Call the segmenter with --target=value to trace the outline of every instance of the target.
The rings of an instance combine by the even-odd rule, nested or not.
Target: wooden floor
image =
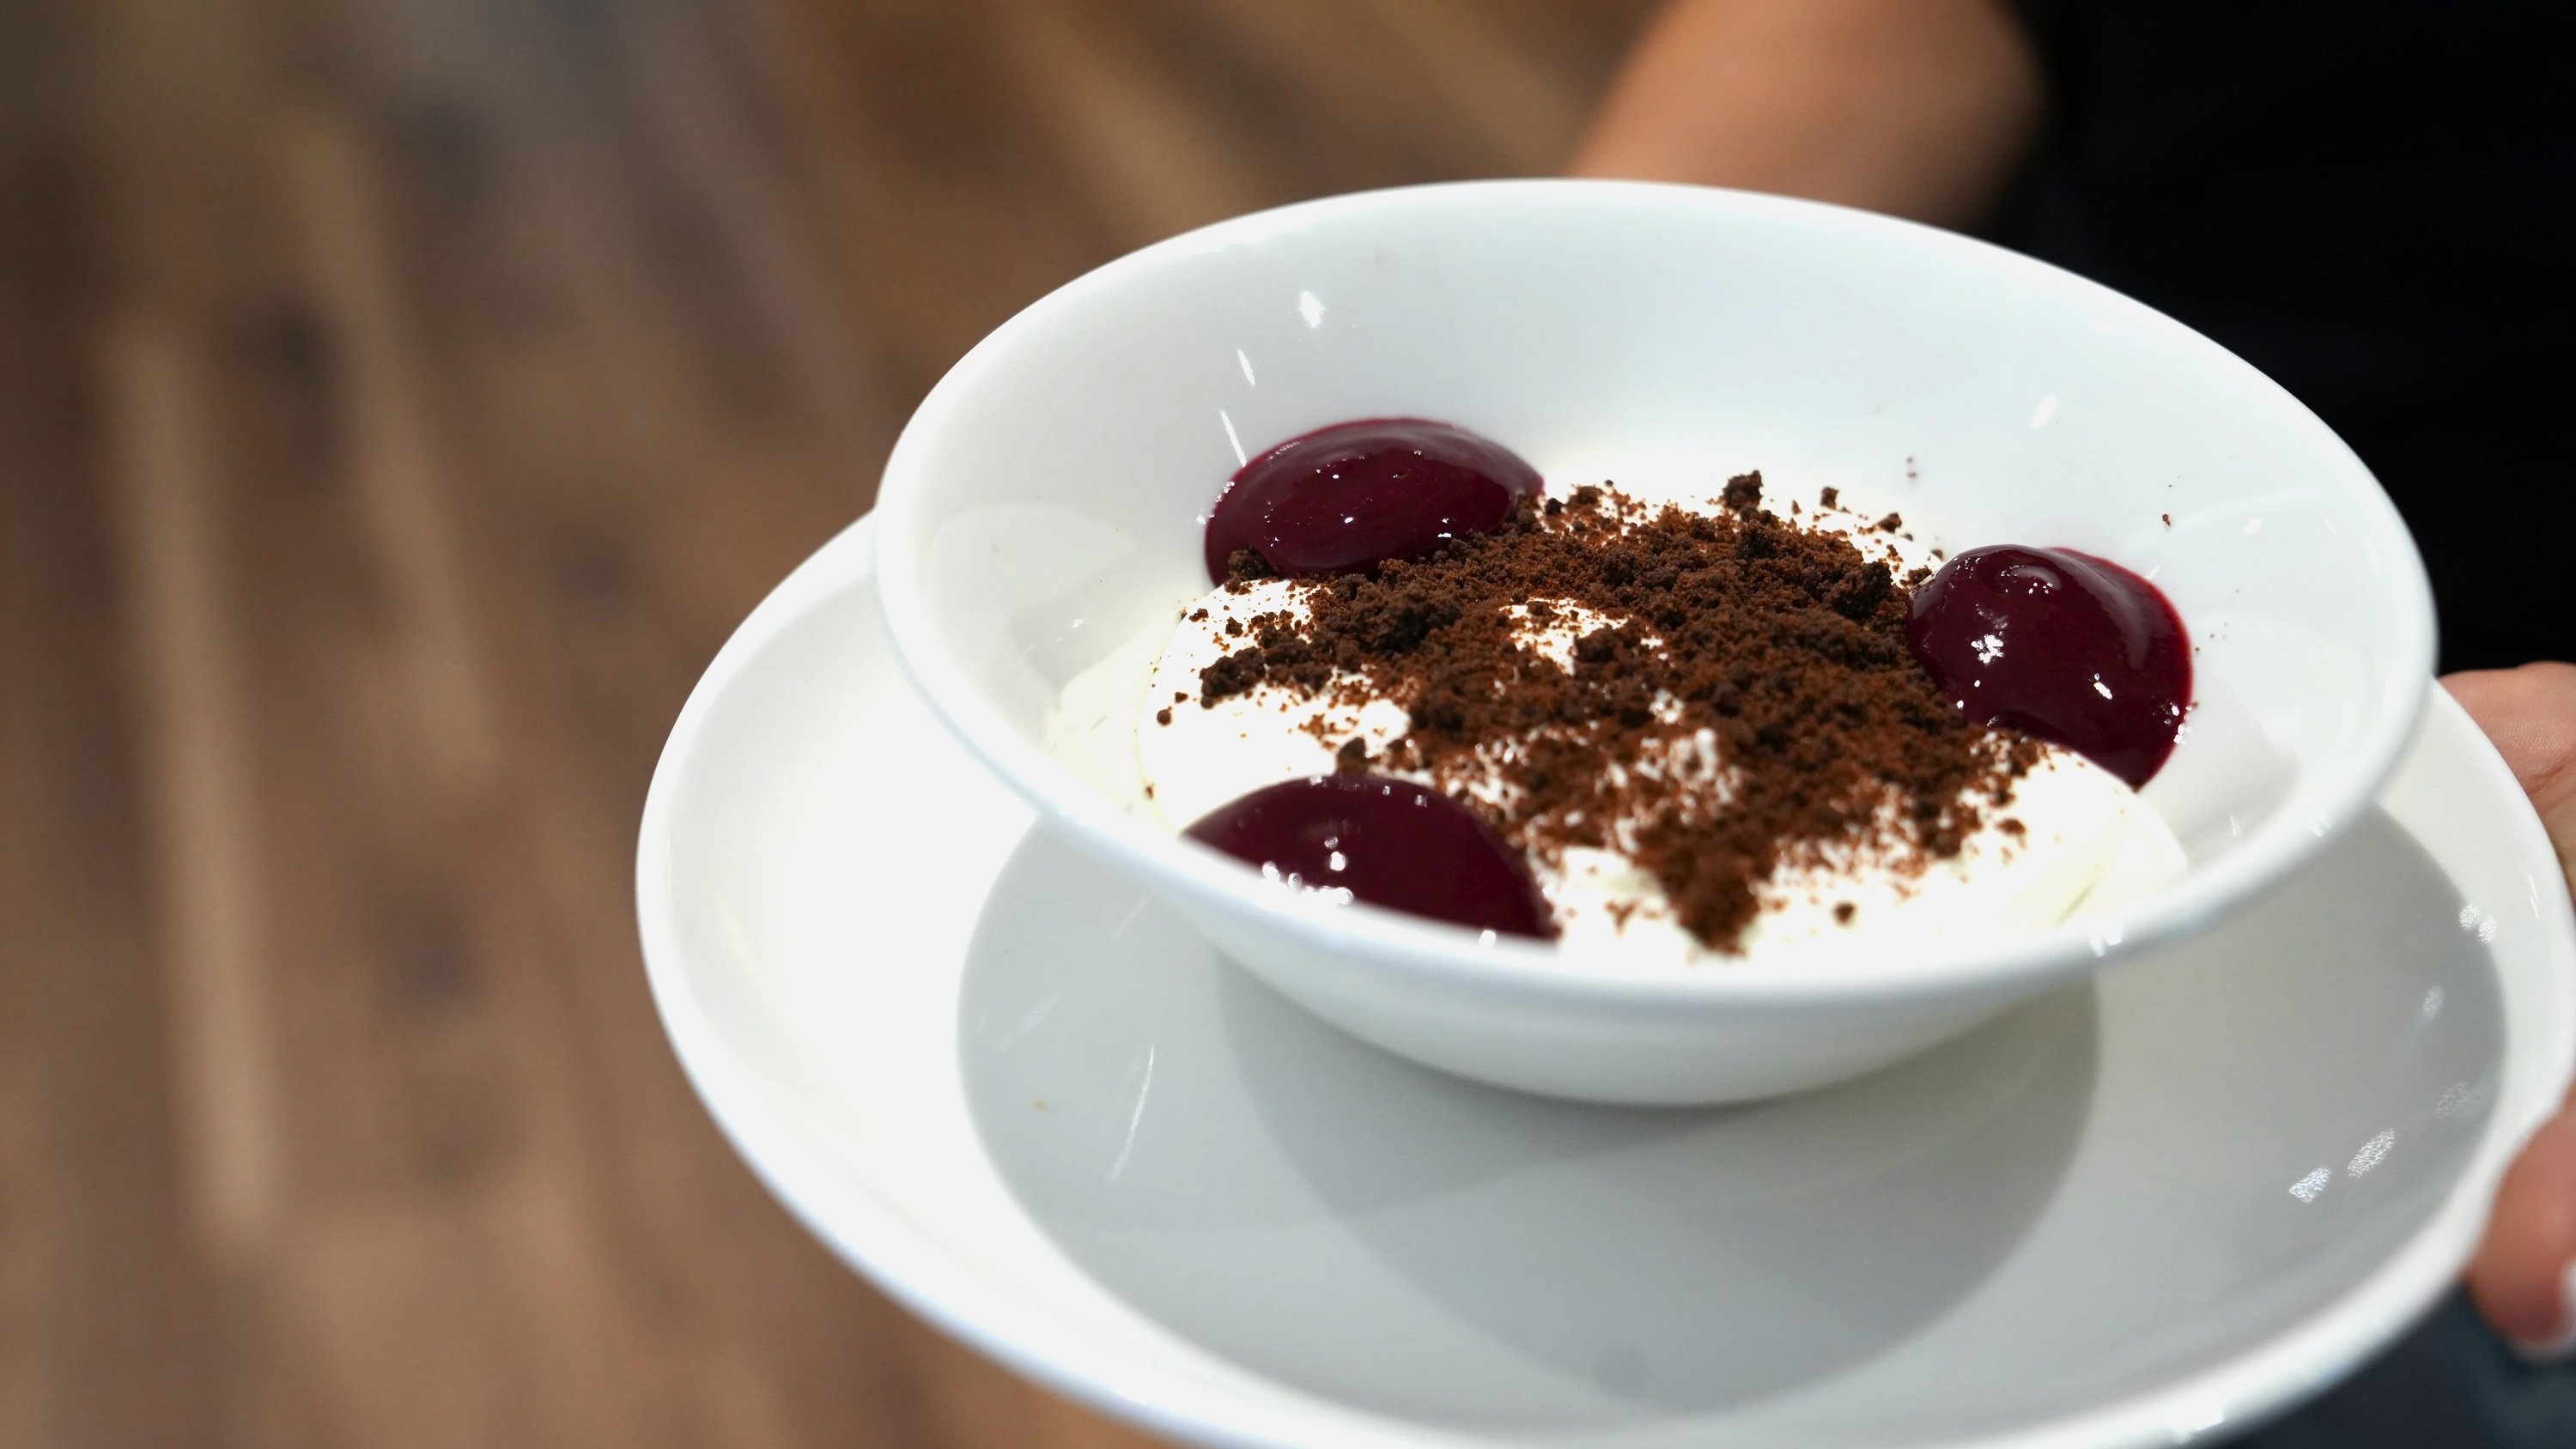
[[[1050,287],[1141,242],[1230,213],[1333,190],[1553,167],[1644,7],[1638,0],[9,0],[0,6],[0,1446],[1076,1446],[1135,1442],[942,1341],[839,1268],[765,1197],[706,1122],[662,1043],[638,965],[630,897],[632,835],[655,751],[692,680],[734,623],[790,565],[866,506],[893,433],[923,390],[983,332]]]

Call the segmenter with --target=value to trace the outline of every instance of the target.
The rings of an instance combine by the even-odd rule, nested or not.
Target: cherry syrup
[[[1183,834],[1294,884],[1313,890],[1344,889],[1356,900],[1476,929],[1545,939],[1557,932],[1523,858],[1469,811],[1438,791],[1409,781],[1359,774],[1338,774],[1285,781],[1239,797],[1195,822]]]
[[[2171,753],[2191,695],[2190,645],[2180,618],[2154,584],[2115,563],[2071,550],[2004,545],[1971,549],[1952,558],[1912,594],[1909,640],[1913,653],[1941,690],[1977,722],[2013,728],[2072,749],[2137,788],[2154,776]]]
[[[1249,547],[1280,575],[1295,577],[1347,573],[1426,553],[1455,537],[1492,530],[1510,517],[1520,498],[1539,492],[1541,476],[1523,460],[1495,443],[1448,424],[1407,417],[1340,423],[1288,440],[1244,464],[1218,499],[1206,525],[1204,558],[1212,581],[1224,582],[1234,552]]]

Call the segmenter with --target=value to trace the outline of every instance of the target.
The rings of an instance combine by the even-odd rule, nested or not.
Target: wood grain
[[[1107,1446],[1136,1438],[982,1364],[889,1305],[794,1228],[719,1141],[674,1067],[645,994],[631,923],[631,834],[661,737],[704,661],[771,582],[860,510],[903,416],[981,333],[1055,284],[1155,237],[1239,211],[1366,185],[1552,169],[1645,5],[1635,0],[218,0],[18,0],[0,10],[0,1445],[67,1446]]]

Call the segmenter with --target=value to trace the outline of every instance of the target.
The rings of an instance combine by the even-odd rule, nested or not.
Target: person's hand
[[[2576,1097],[2532,1137],[2503,1180],[2486,1236],[2468,1271],[2472,1298],[2494,1328],[2528,1357],[2558,1359],[2576,1355]],[[2442,681],[2492,740],[2536,805],[2576,890],[2576,665],[2543,662],[2512,670],[2466,672]]]

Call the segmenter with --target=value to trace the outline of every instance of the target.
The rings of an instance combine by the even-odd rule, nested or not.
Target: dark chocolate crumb
[[[1887,566],[1835,532],[1810,531],[1764,511],[1655,509],[1587,485],[1552,511],[1533,499],[1502,527],[1366,574],[1293,584],[1311,617],[1281,611],[1257,618],[1199,678],[1203,704],[1263,686],[1349,711],[1382,699],[1406,709],[1412,729],[1382,753],[1383,769],[1421,773],[1543,863],[1576,846],[1619,849],[1661,884],[1683,927],[1712,949],[1733,951],[1775,874],[1861,859],[1903,878],[1953,854],[2043,753],[2028,737],[1968,723],[1913,661],[1906,639],[1909,597]],[[1568,669],[1523,642],[1531,604],[1572,605],[1606,620],[1577,639]],[[1604,769],[1605,764],[1689,760],[1712,739],[1722,771]]]
[[[1893,533],[1902,527],[1902,519],[1899,513],[1892,512],[1876,522],[1875,527],[1880,531]]]
[[[1827,509],[1835,509],[1839,507],[1839,492],[1836,487],[1826,486],[1820,492],[1819,502],[1821,507]]]
[[[1155,718],[1159,725],[1167,726],[1172,723],[1172,711],[1168,706],[1157,710]]]
[[[1848,925],[1855,915],[1857,909],[1854,903],[1846,901],[1837,903],[1833,909],[1834,918],[1838,924]]]
[[[2172,516],[2168,513],[2160,515],[2163,525],[2168,528],[2172,527],[2173,523]]]
[[[1762,493],[1762,478],[1757,470],[1732,477],[1726,482],[1721,497],[1722,505],[1731,512],[1750,513],[1759,509]]]
[[[1227,568],[1227,584],[1239,586],[1275,577],[1277,573],[1262,555],[1250,548],[1236,549],[1229,557]]]
[[[1345,740],[1336,753],[1336,772],[1341,773],[1366,773],[1370,756],[1365,740],[1355,735]]]

